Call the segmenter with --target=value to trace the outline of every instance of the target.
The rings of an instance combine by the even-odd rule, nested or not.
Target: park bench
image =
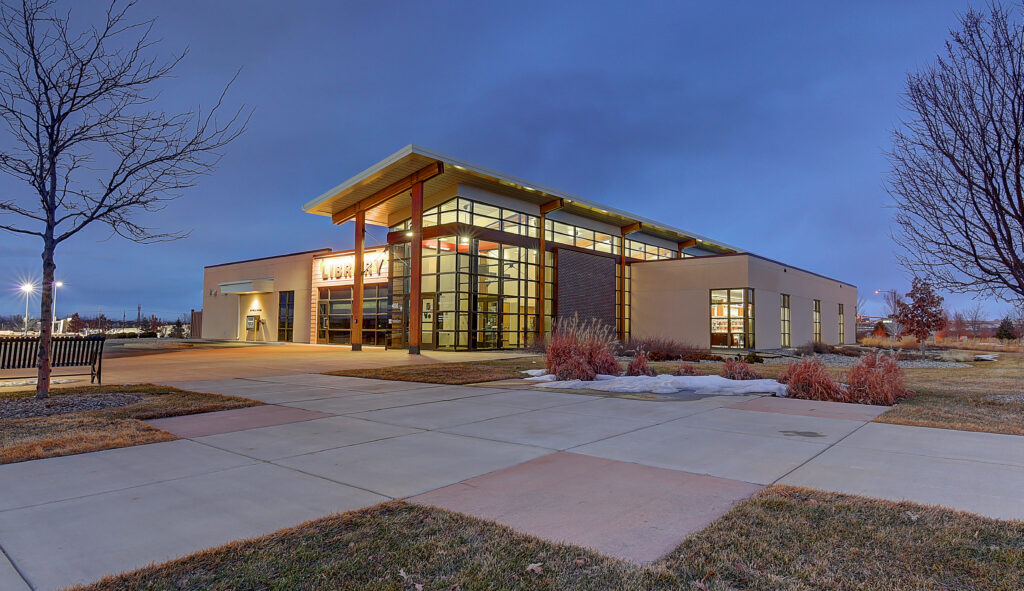
[[[88,336],[86,337],[52,337],[51,365],[53,369],[67,367],[90,367],[90,373],[61,375],[91,375],[90,383],[102,384],[102,352],[105,336]],[[0,370],[23,369],[32,369],[37,367],[40,337],[0,337]]]

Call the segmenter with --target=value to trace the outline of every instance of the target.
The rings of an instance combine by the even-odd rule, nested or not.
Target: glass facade
[[[537,250],[468,236],[447,236],[423,241],[423,257],[421,279],[422,349],[488,349],[525,347],[533,342],[536,330]],[[403,347],[408,343],[408,316],[410,287],[409,264],[411,249],[408,243],[391,245],[391,285],[393,305],[391,312],[392,346]]]
[[[812,317],[813,329],[813,342],[822,342],[821,319],[821,300],[813,300],[813,313]]]
[[[710,290],[711,347],[750,348],[755,348],[754,331],[754,290],[749,288],[732,288]]]
[[[279,295],[278,328],[278,335],[277,340],[283,342],[292,342],[294,337],[294,323],[295,295],[294,291],[281,291]]]
[[[781,294],[781,333],[780,345],[783,347],[791,347],[791,317],[790,294]]]
[[[318,289],[318,329],[317,342],[331,344],[351,344],[352,318],[352,286],[322,287]],[[390,302],[386,285],[364,285],[362,323],[362,343],[366,345],[385,345],[389,336],[389,310]]]

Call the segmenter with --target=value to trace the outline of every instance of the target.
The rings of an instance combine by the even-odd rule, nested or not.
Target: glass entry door
[[[436,313],[436,298],[434,294],[422,296],[421,303],[421,321],[422,325],[421,332],[421,349],[436,349],[436,343],[437,322]]]

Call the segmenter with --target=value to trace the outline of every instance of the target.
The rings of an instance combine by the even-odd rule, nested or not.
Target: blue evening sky
[[[324,247],[350,248],[353,231],[300,211],[302,204],[410,142],[727,242],[771,258],[854,283],[867,301],[866,314],[883,310],[874,288],[908,289],[909,279],[894,261],[888,196],[883,189],[889,132],[901,116],[899,101],[907,72],[935,57],[966,1],[849,2],[332,2],[230,1],[162,2],[144,0],[134,13],[139,19],[154,17],[164,53],[187,47],[191,52],[158,103],[169,110],[212,101],[237,68],[243,69],[227,101],[256,108],[248,132],[228,149],[219,169],[149,222],[167,230],[191,229],[188,239],[156,245],[135,245],[97,228],[63,245],[58,253],[59,311],[134,317],[136,308],[170,318],[201,306],[203,265]],[[5,234],[0,237],[0,313],[22,313],[24,302],[10,287],[21,277],[39,277],[38,240]],[[84,16],[103,5],[93,0],[72,4]],[[946,298],[954,309],[973,304],[961,295]],[[989,304],[990,316],[1003,313],[1004,305]]]

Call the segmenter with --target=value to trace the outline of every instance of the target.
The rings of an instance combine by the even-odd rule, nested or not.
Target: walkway
[[[503,522],[530,534],[582,544],[638,562],[652,561],[762,487],[777,482],[886,498],[936,503],[1002,518],[1024,518],[1018,492],[1024,488],[1024,438],[870,423],[878,408],[756,397],[713,397],[683,402],[642,401],[540,391],[421,384],[304,374],[175,384],[185,388],[258,398],[272,406],[153,421],[186,438],[171,442],[0,466],[0,589],[54,589],[165,560],[236,539],[257,536],[329,514],[366,507],[391,498],[405,498]]]

